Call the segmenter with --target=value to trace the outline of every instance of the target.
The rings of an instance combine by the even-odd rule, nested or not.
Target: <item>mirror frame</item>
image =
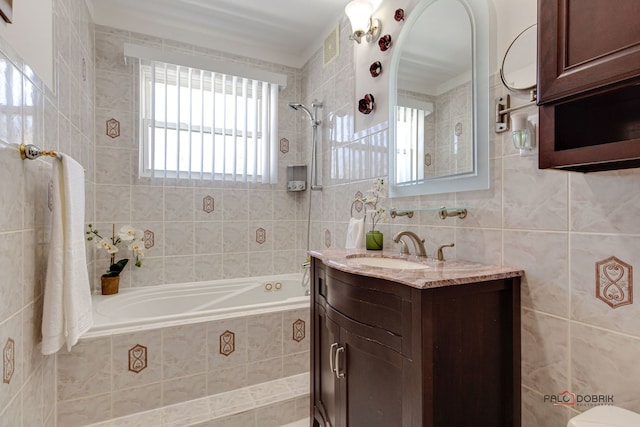
[[[472,172],[429,178],[417,183],[413,182],[402,184],[396,183],[396,135],[395,128],[397,97],[397,78],[402,48],[417,19],[437,0],[422,0],[416,4],[405,23],[396,43],[390,64],[389,93],[389,197],[400,197],[490,189],[489,156],[489,104],[490,25],[489,6],[486,0],[458,0],[469,13],[472,29],[472,101],[473,125],[473,168]]]

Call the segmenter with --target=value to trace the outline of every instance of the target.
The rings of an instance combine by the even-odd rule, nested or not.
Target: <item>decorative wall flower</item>
[[[365,206],[365,214],[369,216],[371,220],[371,231],[375,231],[377,224],[381,221],[386,221],[387,219],[386,211],[384,207],[379,207],[378,205],[385,196],[386,187],[384,179],[375,179],[373,182],[373,187],[367,191],[363,197],[356,198],[356,201],[361,201]]]
[[[128,258],[123,258],[116,262],[114,255],[120,251],[118,245],[124,242],[128,242],[127,249],[132,252],[135,257],[135,265],[139,268],[142,264],[141,258],[143,258],[145,253],[144,236],[144,232],[129,225],[126,225],[121,228],[116,237],[115,229],[115,225],[112,226],[112,236],[109,238],[105,238],[100,235],[98,230],[93,228],[92,224],[88,224],[89,231],[86,232],[88,241],[95,241],[96,248],[105,250],[110,256],[110,265],[103,277],[118,277],[127,264],[129,260]]]

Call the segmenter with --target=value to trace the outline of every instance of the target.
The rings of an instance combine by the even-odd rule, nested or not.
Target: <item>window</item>
[[[278,84],[265,81],[151,60],[142,59],[140,63],[141,94],[140,117],[140,176],[277,183],[277,118]]]
[[[423,161],[425,153],[425,118],[431,113],[423,109],[401,106],[396,106],[396,160],[397,164],[402,166],[396,169],[396,182],[410,182],[424,180],[425,174]]]

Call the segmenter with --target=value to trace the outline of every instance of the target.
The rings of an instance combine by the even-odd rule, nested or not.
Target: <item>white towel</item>
[[[79,337],[91,327],[93,322],[90,283],[87,269],[84,224],[85,203],[84,170],[82,166],[69,156],[62,154],[60,160],[53,161],[53,205],[51,237],[45,286],[42,326],[43,337],[41,351],[44,355],[56,353],[66,342],[67,350],[77,343]]]
[[[364,247],[364,218],[360,219],[351,218],[348,226],[347,233],[345,248],[348,249],[358,249]]]

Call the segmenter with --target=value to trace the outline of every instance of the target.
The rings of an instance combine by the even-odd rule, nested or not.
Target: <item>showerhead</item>
[[[313,115],[309,109],[304,105],[300,103],[289,102],[291,103],[287,104],[293,109],[297,111],[301,110],[305,112],[312,123],[313,125],[316,121]]]

